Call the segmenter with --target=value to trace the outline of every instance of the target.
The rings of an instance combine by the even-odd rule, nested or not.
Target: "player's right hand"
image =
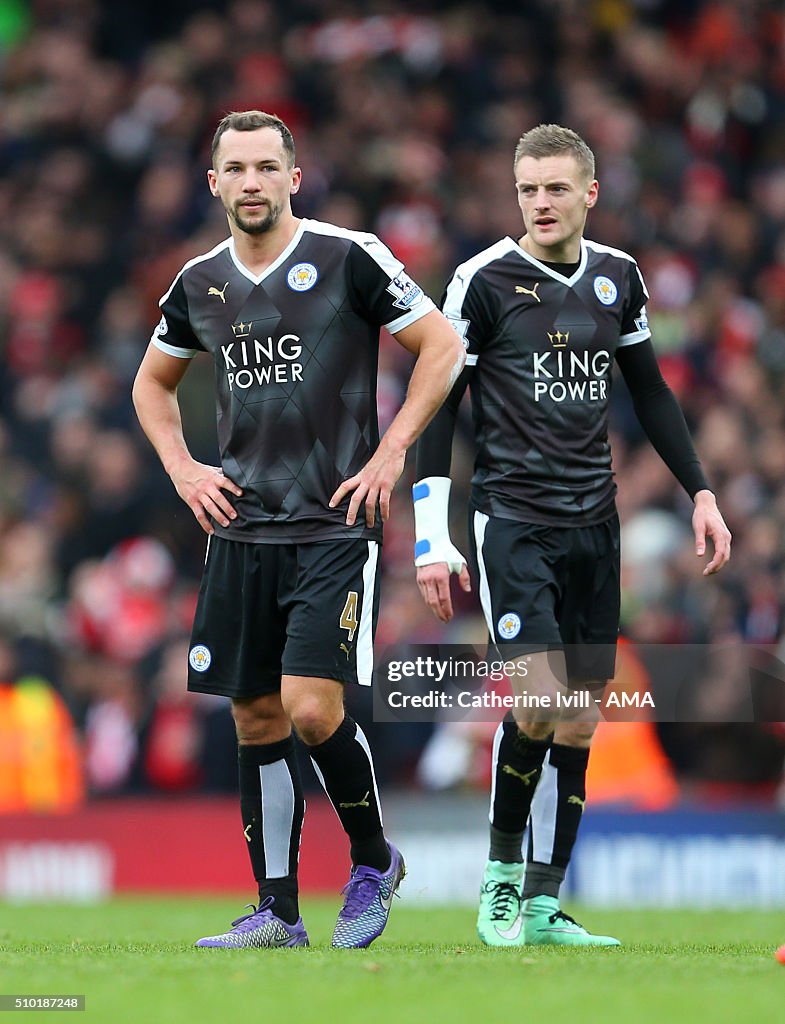
[[[236,510],[223,491],[239,497],[244,493],[234,482],[224,475],[220,468],[199,463],[192,458],[170,473],[176,492],[190,508],[203,530],[209,535],[214,534],[213,520],[224,528],[238,516]]]
[[[439,562],[430,564],[418,566],[416,572],[417,583],[424,601],[442,623],[448,623],[453,616],[453,609],[450,588],[451,569],[447,562]],[[457,573],[460,585],[464,591],[471,592],[471,585],[468,571],[465,560]]]

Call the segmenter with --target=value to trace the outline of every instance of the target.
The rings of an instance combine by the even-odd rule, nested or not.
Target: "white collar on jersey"
[[[544,273],[559,282],[571,286],[577,282],[583,275],[586,268],[588,257],[588,249],[583,238],[580,239],[581,253],[581,259],[578,267],[569,279],[555,271],[531,255],[518,244],[517,241],[510,236],[511,241],[515,250],[527,261],[536,266]]]
[[[306,220],[302,218],[293,237],[289,243],[276,259],[265,269],[261,275],[254,275],[241,261],[237,255],[235,247],[234,238],[230,236],[229,243],[229,254],[238,271],[255,285],[259,285],[262,281],[276,270],[291,254],[299,243],[306,226]]]

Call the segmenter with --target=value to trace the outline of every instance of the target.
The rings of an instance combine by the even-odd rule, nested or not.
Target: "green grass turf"
[[[595,931],[616,934],[626,943],[623,949],[485,948],[476,940],[472,908],[424,908],[397,901],[385,936],[366,951],[332,951],[328,945],[338,901],[305,901],[303,913],[314,946],[306,950],[232,951],[193,949],[194,938],[220,930],[242,911],[239,903],[220,899],[121,898],[97,906],[0,905],[0,993],[86,994],[87,1012],[75,1019],[109,1024],[148,1021],[158,1024],[200,1024],[204,1022],[340,1024],[438,1024],[442,1021],[524,1024],[617,1024],[718,1024],[785,1020],[785,968],[773,960],[774,950],[785,941],[785,914],[759,912],[587,911],[575,915]],[[34,1018],[63,1020],[63,1013],[34,1011]]]

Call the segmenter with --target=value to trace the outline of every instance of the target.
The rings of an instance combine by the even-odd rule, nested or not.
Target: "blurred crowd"
[[[531,0],[523,4],[312,0],[169,0],[0,0],[0,339],[0,663],[7,683],[44,679],[74,721],[89,793],[220,791],[234,787],[233,725],[224,700],[184,693],[188,634],[204,551],[204,536],[173,490],[134,420],[131,382],[158,316],[156,303],[184,262],[226,237],[225,217],[205,186],[210,142],[216,122],[228,109],[262,108],[283,117],[295,134],[303,177],[295,213],[379,233],[437,301],[454,265],[521,226],[512,181],[512,152],[522,130],[555,120],[581,132],[596,152],[601,195],[586,234],[636,255],[648,285],[650,323],[664,373],[682,404],[734,539],[733,561],[718,579],[704,580],[690,540],[690,504],[644,438],[621,383],[615,390],[611,424],[624,544],[623,631],[631,639],[657,644],[757,644],[775,652],[783,634],[785,600],[785,12],[778,0]],[[714,786],[775,798],[782,772],[785,739],[776,724],[662,726],[658,737],[684,793]],[[414,585],[409,471],[396,493],[386,534],[379,645],[458,640],[483,632],[475,595],[461,595],[449,633],[427,615]],[[197,358],[182,388],[183,417],[194,457],[216,461],[211,366]],[[429,727],[373,727],[383,781],[429,784],[417,767]],[[388,422],[403,397],[410,359],[389,337],[381,339],[379,420]],[[467,421],[463,417],[453,458],[456,544],[466,549],[462,504],[473,461]],[[711,665],[694,682],[705,703],[715,699]],[[370,716],[367,693],[351,694],[355,714]]]

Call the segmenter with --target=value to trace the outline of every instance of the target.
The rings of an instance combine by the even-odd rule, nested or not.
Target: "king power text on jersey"
[[[302,353],[300,337],[288,333],[277,340],[269,336],[265,339],[247,338],[221,346],[230,391],[235,388],[246,389],[255,384],[262,386],[270,383],[281,384],[302,381],[303,365],[298,361]]]
[[[610,364],[610,356],[607,351],[601,350],[592,354],[588,351],[578,353],[574,351],[558,351],[534,352],[533,357],[534,398],[538,403],[545,395],[555,402],[562,402],[568,399],[575,401],[605,401],[607,397],[607,375]]]

